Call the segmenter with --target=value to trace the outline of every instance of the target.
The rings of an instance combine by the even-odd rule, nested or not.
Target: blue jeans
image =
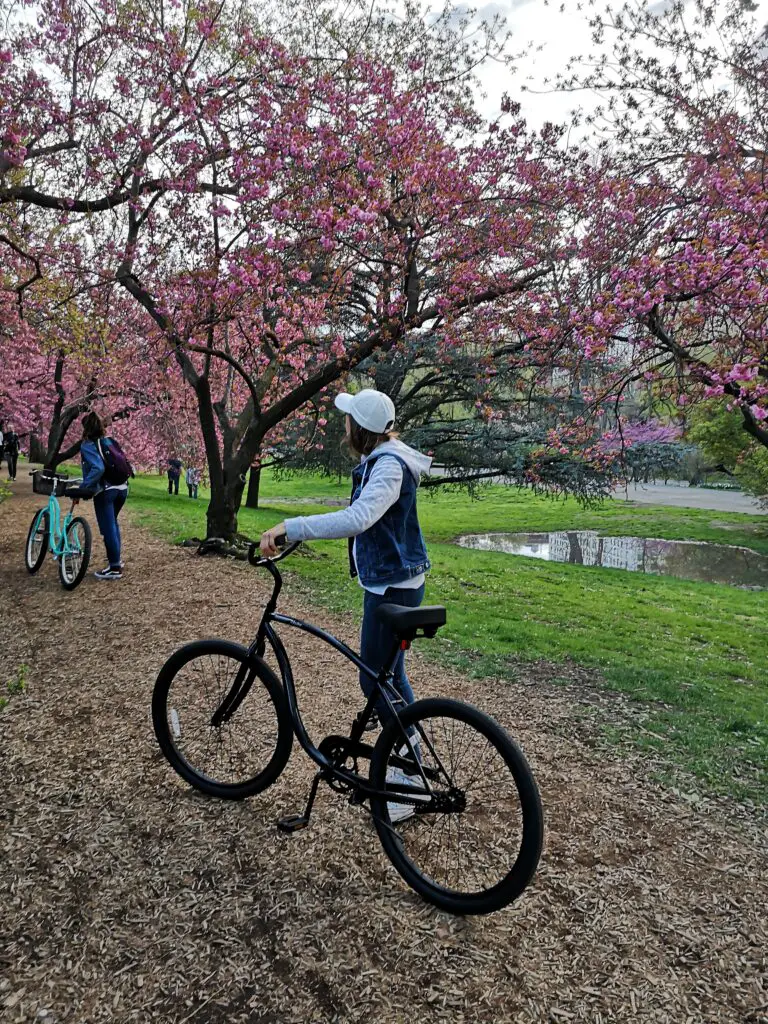
[[[391,657],[397,638],[390,628],[379,620],[377,610],[380,605],[390,603],[414,608],[419,607],[424,597],[425,587],[423,583],[419,588],[411,589],[389,587],[383,596],[365,590],[362,627],[361,632],[361,660],[372,668],[377,670]],[[405,672],[405,651],[401,650],[394,669],[394,685],[406,705],[414,702],[414,695]],[[364,673],[360,671],[360,685],[367,698],[375,688],[374,681]],[[392,715],[385,702],[380,699],[375,706],[382,724]]]
[[[103,538],[110,567],[119,568],[121,557],[121,538],[119,526],[117,521],[119,513],[125,503],[127,495],[127,489],[105,489],[94,496],[94,508],[100,532]]]

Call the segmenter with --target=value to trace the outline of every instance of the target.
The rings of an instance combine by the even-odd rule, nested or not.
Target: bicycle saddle
[[[442,606],[425,606],[417,608],[412,608],[389,603],[381,605],[378,609],[378,618],[389,625],[397,635],[403,639],[414,639],[417,629],[423,629],[425,637],[434,637],[438,628],[446,623],[446,609]]]

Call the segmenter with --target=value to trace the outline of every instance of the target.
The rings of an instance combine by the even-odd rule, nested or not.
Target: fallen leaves
[[[28,697],[3,709],[1,721],[0,1017],[8,1021],[228,1024],[329,1022],[412,1024],[416,1021],[612,1024],[638,1020],[662,1024],[767,1024],[768,939],[764,909],[768,901],[768,844],[763,825],[730,819],[720,806],[691,804],[649,780],[639,759],[620,761],[584,744],[573,731],[573,694],[560,688],[464,679],[411,657],[411,676],[418,694],[448,693],[478,704],[505,724],[526,749],[542,788],[548,836],[541,869],[531,888],[511,910],[487,918],[458,919],[439,913],[408,891],[385,858],[364,812],[321,790],[311,828],[291,838],[276,832],[274,821],[304,804],[313,768],[297,748],[277,785],[245,803],[216,803],[188,790],[158,755],[148,712],[154,677],[167,656],[182,642],[211,634],[248,641],[266,595],[265,583],[253,569],[171,548],[127,524],[127,572],[118,586],[87,580],[75,594],[65,594],[48,568],[32,579],[23,569],[21,544],[34,504],[22,496],[0,504],[0,631],[1,665],[30,664]],[[322,735],[359,708],[355,672],[310,637],[286,634],[310,734]],[[328,623],[336,634],[352,642],[358,624],[340,619]],[[302,613],[287,590],[283,608]]]

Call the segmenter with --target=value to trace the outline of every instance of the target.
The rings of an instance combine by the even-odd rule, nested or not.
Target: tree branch
[[[21,248],[5,235],[0,235],[0,241],[10,247],[16,254],[33,263],[35,270],[34,274],[30,278],[14,288],[17,294],[17,304],[19,308],[19,317],[24,320],[23,301],[23,292],[38,280],[42,279],[39,258],[28,253]]]

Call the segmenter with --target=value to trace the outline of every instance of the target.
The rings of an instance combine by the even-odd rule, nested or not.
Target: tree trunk
[[[261,469],[260,465],[252,465],[250,470],[248,487],[246,500],[245,504],[247,508],[258,509]]]
[[[241,503],[249,469],[260,452],[265,431],[253,420],[243,433],[238,445],[234,431],[225,427],[222,431],[221,446],[217,431],[216,410],[211,396],[210,383],[206,376],[199,376],[194,386],[198,404],[199,419],[205,447],[211,490],[211,497],[207,512],[207,531],[206,540],[220,539],[229,542],[235,539],[238,525],[237,516]]]
[[[55,410],[49,430],[46,449],[39,443],[39,454],[46,470],[54,471],[63,462],[75,456],[80,450],[80,439],[63,452],[61,450],[68,431],[79,413],[79,408],[71,408],[62,415]],[[30,453],[30,461],[39,461],[33,460]]]
[[[211,498],[207,511],[207,540],[218,538],[228,541],[233,541],[237,532],[238,522],[237,515],[242,499],[242,493],[246,482],[239,476],[233,473],[228,480],[225,470],[225,479],[223,487],[212,489]]]
[[[80,453],[81,441],[80,439],[64,451],[60,451],[49,458],[50,466],[45,467],[55,470],[61,463],[68,461]]]
[[[237,509],[233,502],[227,499],[226,493],[219,492],[211,497],[207,511],[207,540],[217,539],[232,540],[237,532]]]
[[[36,433],[31,433],[29,443],[29,459],[30,463],[45,463],[47,453],[39,437]]]

